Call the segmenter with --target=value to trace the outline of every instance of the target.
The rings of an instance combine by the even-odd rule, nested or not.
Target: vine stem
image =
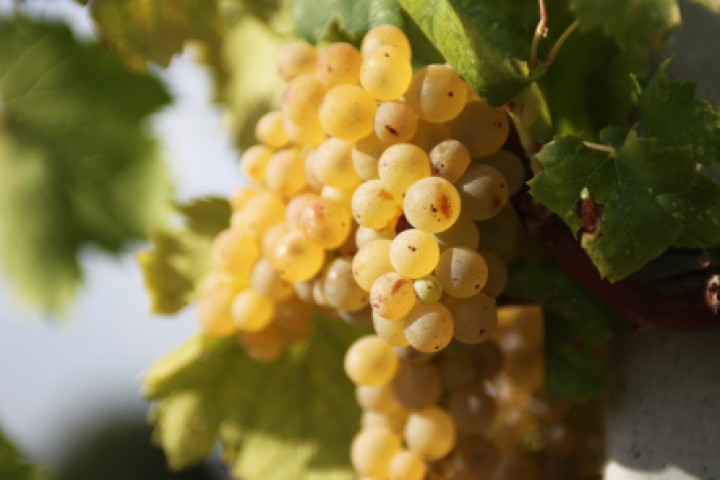
[[[595,150],[602,151],[606,152],[613,156],[615,156],[617,152],[615,148],[611,146],[596,143],[585,141],[581,142],[588,148]]]
[[[544,0],[538,0],[539,6],[540,17],[534,36],[532,40],[530,56],[528,62],[528,67],[533,68],[537,63],[538,48],[541,38],[546,37],[548,33],[547,22],[547,9]]]
[[[571,34],[575,30],[579,27],[579,21],[575,20],[571,25],[570,24],[557,40],[553,46],[544,62],[546,66],[548,66],[553,63],[560,49],[564,43]]]

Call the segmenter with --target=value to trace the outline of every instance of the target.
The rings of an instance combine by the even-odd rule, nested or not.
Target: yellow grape
[[[317,150],[313,149],[306,152],[305,157],[305,162],[304,167],[305,175],[307,182],[309,188],[315,192],[319,192],[323,187],[323,183],[319,180],[315,174],[314,170],[314,166]]]
[[[382,102],[378,107],[374,119],[374,130],[379,140],[388,144],[407,142],[415,135],[417,129],[418,117],[413,109],[405,103],[397,101]]]
[[[437,368],[433,363],[425,362],[407,362],[402,362],[392,382],[392,389],[398,402],[406,409],[412,411],[420,410],[434,405],[439,401],[443,387],[441,377]]]
[[[351,381],[357,385],[377,386],[389,383],[396,372],[398,367],[398,360],[392,348],[382,339],[373,335],[367,335],[356,340],[349,348],[345,355],[344,364],[345,371]]]
[[[439,248],[436,241],[431,234],[417,229],[409,229],[398,234],[392,242],[390,248],[390,261],[394,269],[401,275],[407,278],[414,279],[420,278],[427,275],[432,272],[436,265],[439,258]]]
[[[377,335],[391,346],[396,347],[405,347],[410,345],[404,331],[404,322],[400,320],[396,320],[386,319],[373,310],[372,315],[372,321],[374,329]]]
[[[275,302],[280,302],[286,300],[292,296],[294,292],[293,284],[282,279],[274,268],[267,259],[261,258],[256,262],[251,275],[250,284],[255,291],[265,296]]]
[[[332,186],[337,188],[346,189],[354,187],[360,183],[360,179],[354,169],[352,162],[352,143],[335,138],[327,138],[318,148],[315,152],[313,170],[315,175],[323,184]]]
[[[399,434],[403,432],[408,414],[409,413],[405,410],[401,408],[389,413],[383,413],[370,410],[364,411],[361,418],[361,427],[364,429],[380,426],[388,429],[394,433]]]
[[[266,230],[262,238],[261,245],[261,253],[263,258],[270,260],[276,241],[291,229],[286,223],[278,223],[273,225]]]
[[[507,139],[509,132],[509,120],[505,111],[500,108],[492,108],[486,103],[479,99],[468,102],[460,114],[447,124],[452,137],[464,144],[473,157],[483,157],[491,155],[500,149]]]
[[[306,204],[300,216],[298,224],[307,237],[328,251],[341,246],[350,233],[352,225],[352,218],[349,209],[341,203],[335,200],[323,197],[317,197]]]
[[[359,74],[363,58],[359,50],[349,43],[341,42],[331,44],[320,53],[317,64],[317,76],[327,87],[331,87],[342,84],[359,84]]]
[[[282,353],[284,345],[283,340],[278,328],[272,322],[262,330],[251,332],[247,332],[243,331],[238,334],[238,341],[243,347],[251,358],[261,363],[269,363],[278,359]]]
[[[508,280],[508,272],[506,264],[498,255],[492,252],[483,250],[479,252],[483,257],[488,267],[488,278],[483,291],[492,298],[496,298],[501,295],[504,290]]]
[[[396,99],[405,93],[412,79],[412,66],[409,60],[400,49],[387,45],[376,48],[364,58],[360,73],[360,82],[362,86],[373,98],[383,101],[388,101]]]
[[[231,312],[231,305],[237,291],[230,283],[224,282],[218,282],[210,288],[206,288],[199,296],[195,304],[196,316],[198,322],[205,333],[214,337],[226,337],[235,333],[238,329],[233,322]]]
[[[384,477],[387,473],[391,459],[395,454],[401,450],[400,439],[391,431],[385,427],[376,426],[364,429],[356,435],[352,442],[351,451],[351,458],[353,466],[360,474],[375,477]]]
[[[229,199],[233,212],[241,209],[245,205],[247,201],[261,192],[266,191],[265,187],[258,185],[242,185],[234,190]]]
[[[454,118],[462,111],[467,99],[467,85],[449,65],[430,65],[415,73],[405,96],[407,102],[424,120],[435,123],[441,123],[446,122]]]
[[[460,195],[454,185],[443,178],[437,177],[427,177],[417,181],[408,188],[403,202],[404,214],[411,225],[418,229],[431,233],[441,232],[450,228],[459,217],[461,208]]]
[[[390,385],[372,386],[365,386],[361,385],[356,387],[355,396],[357,402],[363,410],[371,410],[376,412],[389,414],[399,410],[402,408],[396,399]]]
[[[258,247],[255,240],[244,230],[235,228],[222,231],[213,241],[211,252],[214,268],[227,274],[241,278],[247,278],[255,261],[259,255]]]
[[[361,50],[363,57],[367,56],[377,48],[381,46],[392,46],[398,48],[409,61],[412,56],[411,45],[405,33],[399,28],[392,25],[381,25],[373,28],[367,32],[362,41]]]
[[[288,85],[283,93],[281,105],[282,111],[286,118],[298,124],[317,120],[318,110],[326,91],[326,86],[313,74],[301,74],[292,80]]]
[[[477,344],[488,340],[495,330],[498,323],[498,316],[496,306],[494,300],[485,293],[481,292],[471,297],[462,299],[458,298],[449,298],[445,303],[447,309],[451,312],[454,324],[454,335],[457,340],[464,343],[473,344]]]
[[[503,176],[506,180],[508,185],[509,195],[515,195],[525,184],[526,170],[523,162],[518,156],[511,152],[506,150],[499,150],[493,154],[480,160],[483,164],[487,164],[496,168]]]
[[[301,222],[301,218],[308,206],[319,199],[319,195],[312,193],[302,193],[291,198],[287,204],[286,210],[285,212],[286,222],[289,227],[295,229],[300,228]]]
[[[289,81],[300,74],[307,73],[311,73],[315,71],[318,55],[315,47],[303,41],[297,41],[284,46],[277,54],[276,62],[276,66],[278,73],[285,81]]]
[[[465,247],[450,247],[441,254],[435,269],[435,274],[442,285],[445,292],[452,297],[461,298],[467,298],[479,293],[486,284],[488,276],[488,267],[483,257],[475,250]]]
[[[378,136],[373,132],[367,136],[357,141],[354,146],[352,152],[352,160],[354,169],[363,181],[379,178],[378,173],[378,162],[381,155],[384,150],[388,145],[377,137]]]
[[[430,407],[423,410],[411,413],[408,417],[405,429],[404,436],[408,450],[412,451],[431,461],[441,459],[450,452],[455,444],[457,434],[452,417],[444,409],[437,407]]]
[[[319,118],[322,128],[330,135],[339,139],[353,142],[366,136],[373,131],[374,115],[377,107],[374,99],[363,88],[353,85],[340,85],[328,90],[320,107]]]
[[[359,225],[355,233],[355,242],[358,249],[361,248],[372,241],[381,239],[392,240],[396,235],[395,230],[396,224],[392,223],[385,228],[378,230],[374,230],[370,228]]]
[[[301,123],[297,123],[286,117],[283,117],[283,125],[289,140],[297,145],[314,147],[320,144],[325,140],[327,136],[319,120],[315,119]]]
[[[379,178],[387,188],[399,193],[404,194],[410,186],[419,180],[430,176],[431,172],[430,165],[430,161],[427,154],[420,148],[414,145],[406,143],[398,143],[387,148],[382,154],[379,160],[378,167]]]
[[[478,227],[468,216],[461,214],[454,224],[447,230],[433,234],[441,249],[442,250],[456,246],[461,246],[476,249],[480,241],[480,233]]]
[[[328,185],[324,185],[320,193],[321,197],[330,200],[332,200],[346,207],[347,211],[351,213],[352,196],[354,193],[354,188],[342,189]]]
[[[429,158],[432,168],[433,175],[439,176],[453,183],[460,179],[467,169],[471,162],[471,157],[466,147],[460,142],[450,138],[439,143],[430,151]]]
[[[415,135],[411,138],[410,143],[417,145],[425,151],[429,152],[438,144],[443,141],[451,138],[448,128],[443,124],[435,124],[419,119]]]
[[[307,280],[315,276],[321,270],[325,257],[324,250],[299,230],[292,230],[280,236],[275,243],[270,260],[273,265],[278,271],[280,277],[290,282],[297,282]]]
[[[454,327],[452,315],[444,305],[440,303],[427,304],[423,303],[417,303],[403,320],[405,324],[405,334],[412,347],[421,352],[429,353],[441,351],[449,344],[453,337]]]
[[[273,150],[264,145],[255,145],[245,150],[240,160],[241,168],[246,177],[257,182],[262,182],[265,178],[267,166],[273,154]]]
[[[384,239],[378,239],[369,242],[361,247],[353,259],[352,266],[353,275],[357,284],[367,292],[370,292],[373,284],[377,278],[386,273],[393,271],[393,267],[390,261],[390,251],[391,241]]]
[[[337,257],[330,262],[323,276],[323,288],[326,300],[330,306],[349,312],[353,312],[361,310],[368,305],[369,299],[368,293],[359,286],[353,277],[352,268],[352,259],[348,257]]]
[[[389,480],[424,480],[427,471],[427,467],[423,458],[416,453],[404,450],[392,457],[389,467]]]
[[[239,331],[254,332],[259,331],[267,327],[272,320],[274,313],[274,304],[269,298],[250,288],[240,292],[233,298],[231,310],[233,321]]]
[[[393,271],[382,275],[376,279],[371,288],[370,295],[370,304],[373,310],[386,319],[391,320],[396,320],[404,317],[414,305],[416,300],[412,281],[401,276]]]
[[[304,160],[297,149],[284,149],[276,152],[270,159],[266,169],[265,182],[268,187],[277,192],[285,198],[290,198],[301,191],[306,187],[306,180],[304,172]]]
[[[285,216],[285,206],[282,200],[276,192],[266,190],[259,193],[245,203],[243,208],[233,213],[231,220],[232,229],[243,230],[257,240],[260,240],[268,229],[272,226],[283,221]]]
[[[378,179],[365,181],[354,192],[352,202],[352,212],[356,222],[360,225],[377,230],[383,229],[388,226],[398,218],[402,212],[402,201],[400,195],[394,191],[389,189]]]
[[[309,333],[312,324],[313,308],[311,304],[293,295],[290,298],[275,305],[275,316],[272,323],[277,326],[278,331],[284,343],[290,345],[306,339]]]
[[[499,171],[490,165],[482,164],[474,164],[469,167],[464,175],[456,183],[466,214],[475,220],[486,220],[498,214],[507,203],[509,196],[509,190],[506,180]]]
[[[280,148],[286,145],[289,140],[284,127],[283,113],[276,111],[272,111],[263,115],[259,120],[255,129],[255,134],[258,141],[272,148]]]

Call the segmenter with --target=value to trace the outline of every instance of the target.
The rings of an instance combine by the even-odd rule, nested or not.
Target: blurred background
[[[0,427],[32,460],[54,471],[65,471],[59,478],[96,478],[98,465],[119,476],[105,475],[101,478],[164,478],[158,469],[164,462],[160,451],[149,451],[149,428],[144,421],[148,406],[142,399],[140,387],[143,372],[152,362],[188,338],[197,329],[191,311],[165,318],[149,314],[149,303],[133,253],[144,246],[140,243],[116,258],[95,250],[82,250],[81,262],[85,277],[78,295],[64,319],[50,318],[22,305],[5,277],[0,276]],[[161,143],[162,155],[169,166],[177,197],[181,200],[212,194],[226,195],[242,181],[231,140],[223,125],[224,114],[211,101],[211,78],[186,54],[174,59],[169,68],[154,71],[172,95],[172,103],[152,119],[150,127]],[[8,17],[17,9],[31,17],[57,19],[70,25],[77,38],[93,39],[93,25],[86,9],[69,0],[34,0],[18,3],[8,0],[0,0],[0,17]],[[217,471],[206,477],[195,471],[182,478],[222,478]],[[139,464],[148,465],[145,474],[127,470]]]

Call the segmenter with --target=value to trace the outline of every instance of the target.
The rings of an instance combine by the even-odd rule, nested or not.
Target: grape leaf
[[[708,166],[720,164],[720,112],[706,102],[695,100],[695,83],[668,82],[665,72],[669,62],[665,61],[642,91],[640,98],[640,111],[643,126],[649,135],[658,138],[659,146],[691,146],[695,162]]]
[[[325,479],[352,479],[354,475],[349,464],[349,445],[357,426],[359,412],[353,397],[353,388],[343,372],[343,353],[358,334],[358,330],[339,321],[317,317],[308,341],[290,348],[280,360],[272,364],[259,364],[248,357],[234,338],[218,340],[199,335],[152,367],[145,378],[145,391],[148,398],[158,402],[152,414],[156,427],[154,438],[165,450],[172,468],[180,468],[206,458],[218,438],[223,448],[223,459],[232,465],[233,476],[248,480]]]
[[[143,271],[146,289],[150,297],[151,311],[158,314],[175,314],[193,300],[197,284],[211,270],[210,249],[212,241],[219,232],[228,227],[231,212],[228,202],[220,198],[211,197],[195,200],[187,204],[178,205],[177,209],[183,217],[185,223],[183,227],[151,231],[150,237],[153,247],[138,253],[136,258]]]
[[[527,60],[530,53],[530,46],[538,19],[537,4],[530,2],[509,2],[498,0],[433,0],[425,2],[416,2],[409,0],[400,0],[401,5],[418,24],[438,50],[479,95],[495,106],[508,102],[543,73],[542,68],[527,76],[512,60]]]
[[[0,430],[0,477],[4,480],[42,480],[48,476],[37,467],[31,464],[25,459],[21,453]]]
[[[679,237],[673,242],[673,246],[677,246],[693,248],[707,248],[720,247],[720,186],[709,177],[699,174],[695,184],[690,190],[662,195],[658,197],[659,204],[684,225],[685,229]]]
[[[149,115],[170,100],[157,79],[128,73],[117,59],[95,44],[77,43],[67,27],[33,22],[18,16],[0,20],[0,189],[0,250],[4,269],[25,301],[51,312],[63,311],[82,277],[78,257],[81,249],[94,246],[110,252],[119,252],[132,240],[143,238],[147,228],[164,220],[170,191],[166,166],[156,155],[156,143],[148,134],[143,124]]]
[[[650,260],[658,256],[671,246],[684,230],[683,223],[665,210],[658,202],[659,195],[686,191],[692,187],[697,175],[689,148],[660,148],[655,140],[639,138],[634,129],[623,139],[624,133],[616,129],[607,129],[600,136],[608,145],[602,149],[587,145],[576,137],[561,137],[544,147],[537,157],[545,169],[530,181],[531,195],[562,218],[575,233],[584,225],[576,210],[582,194],[588,193],[595,203],[603,206],[604,210],[596,231],[583,233],[582,245],[603,277],[615,282],[637,270]]]
[[[575,401],[583,401],[601,396],[607,385],[608,371],[606,362],[602,356],[602,348],[613,335],[617,324],[617,318],[586,291],[567,273],[551,260],[531,263],[516,264],[510,268],[509,282],[504,293],[511,298],[535,301],[543,305],[544,321],[546,387],[551,398]]]
[[[654,42],[661,45],[674,27],[680,24],[680,13],[676,0],[637,0],[633,1],[621,0],[570,0],[570,6],[584,29],[601,28],[610,35],[614,36],[621,45],[627,48],[635,48],[646,49],[649,41]]]
[[[92,16],[97,25],[100,40],[123,59],[130,68],[141,71],[145,70],[148,61],[152,61],[166,67],[174,54],[181,52],[186,42],[190,40],[213,41],[217,39],[222,28],[216,2],[211,0],[177,0],[170,2],[163,0],[94,0],[90,5]]]
[[[397,0],[293,0],[292,5],[292,14],[296,32],[300,36],[313,43],[336,36],[352,43],[358,44],[364,34],[372,27],[383,24],[402,26],[401,10]]]

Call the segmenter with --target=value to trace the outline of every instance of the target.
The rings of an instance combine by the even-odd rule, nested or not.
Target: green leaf
[[[696,162],[709,166],[720,164],[720,111],[716,110],[707,102],[695,100],[695,83],[669,82],[665,74],[669,61],[665,61],[660,67],[654,76],[644,88],[640,97],[640,111],[643,126],[647,131],[649,136],[656,137],[660,146],[675,146],[679,147],[690,146]]]
[[[195,200],[190,203],[176,206],[178,212],[182,215],[185,225],[179,228],[168,228],[151,232],[150,237],[153,247],[137,254],[137,260],[143,271],[145,285],[151,301],[151,312],[159,314],[174,314],[192,301],[199,282],[211,270],[210,253],[211,242],[218,233],[228,227],[231,213],[228,202],[219,198],[210,197]]]
[[[144,237],[146,229],[164,220],[170,191],[166,167],[156,154],[156,143],[148,134],[144,124],[150,114],[169,102],[169,97],[156,79],[128,73],[117,60],[98,45],[78,43],[68,28],[59,25],[35,23],[20,17],[0,20],[0,180],[0,252],[4,269],[25,301],[53,312],[63,311],[82,277],[77,257],[83,248],[94,247],[118,253],[133,240]]]
[[[155,440],[163,446],[172,468],[181,468],[204,458],[212,451],[216,437],[221,442],[224,459],[231,464],[233,475],[247,480],[326,479],[340,480],[355,478],[349,463],[349,448],[352,437],[357,430],[359,412],[354,399],[352,385],[346,377],[342,367],[345,350],[358,335],[358,330],[337,320],[315,318],[313,331],[307,342],[293,347],[278,361],[272,364],[259,364],[249,358],[234,338],[221,340],[198,336],[151,368],[145,380],[146,396],[158,403],[152,416],[156,423]]]
[[[432,0],[424,2],[417,2],[410,0],[399,0],[403,7],[422,29],[439,51],[477,93],[493,105],[497,106],[510,100],[542,74],[540,70],[531,75],[526,75],[514,60],[526,61],[529,57],[531,41],[538,21],[537,4],[532,2],[510,2],[499,0]]]
[[[383,24],[402,26],[401,10],[397,0],[293,0],[292,5],[292,15],[296,33],[310,42],[315,43],[333,36],[358,44],[364,34],[372,27]]]
[[[173,55],[182,51],[186,42],[191,40],[210,41],[217,39],[221,30],[221,24],[216,2],[211,0],[177,0],[170,2],[163,0],[94,0],[91,5],[91,14],[96,23],[101,41],[125,60],[126,64],[131,68],[142,71],[147,67],[147,62],[151,61],[164,66],[168,65]]]
[[[648,42],[652,41],[661,45],[672,29],[680,23],[680,13],[676,0],[636,0],[632,1],[622,0],[570,0],[571,7],[584,29],[595,28],[600,28],[610,35],[614,36],[622,46],[629,48],[636,48],[647,49]]]
[[[687,191],[692,187],[697,175],[688,149],[658,147],[655,140],[639,138],[632,130],[621,144],[624,133],[615,129],[608,129],[600,136],[608,145],[600,149],[585,144],[577,137],[561,137],[546,146],[537,156],[544,168],[530,183],[532,196],[562,218],[575,233],[584,225],[576,211],[583,191],[588,192],[594,202],[604,207],[598,228],[591,233],[583,233],[582,244],[602,276],[613,282],[621,279],[637,270],[671,246],[683,231],[684,225],[658,203],[658,195]]]
[[[558,265],[551,261],[517,264],[510,269],[509,282],[504,293],[511,298],[535,301],[542,304],[544,316],[546,384],[549,395],[553,398],[575,401],[583,401],[601,396],[605,390],[608,378],[608,366],[602,355],[602,348],[613,335],[618,319],[598,302]]]
[[[720,13],[720,0],[691,0],[695,3],[702,5],[716,13]]]
[[[660,195],[657,202],[686,227],[685,229],[672,245],[693,248],[711,248],[720,246],[720,185],[705,175],[699,175],[692,189],[683,192]]]
[[[22,454],[0,430],[0,477],[4,480],[42,480],[48,476],[38,468],[27,461]]]

